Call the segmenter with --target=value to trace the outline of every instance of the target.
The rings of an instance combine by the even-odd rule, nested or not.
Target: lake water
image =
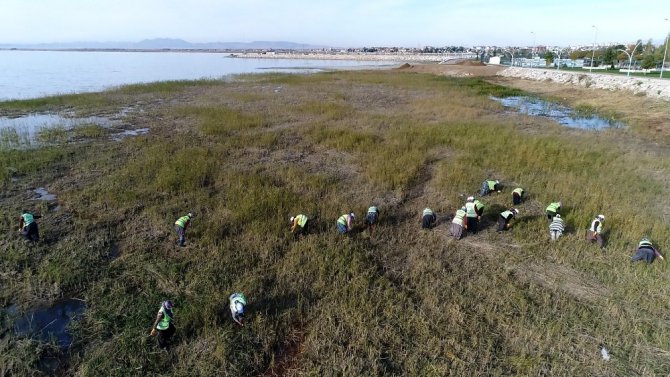
[[[169,52],[118,52],[36,51],[1,50],[0,55],[0,101],[15,99],[25,99],[60,94],[100,91],[109,88],[127,84],[172,80],[184,80],[206,78],[220,78],[227,75],[246,73],[256,73],[272,71],[297,72],[308,72],[321,70],[366,67],[392,66],[397,64],[385,62],[295,59],[258,59],[232,58],[224,53]]]

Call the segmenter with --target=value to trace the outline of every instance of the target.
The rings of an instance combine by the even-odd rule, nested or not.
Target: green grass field
[[[50,145],[41,148],[0,150],[1,222],[0,247],[0,307],[16,304],[21,312],[70,296],[86,300],[86,313],[71,329],[75,340],[69,352],[42,341],[14,336],[10,313],[0,311],[0,375],[146,376],[309,375],[497,376],[506,375],[607,376],[666,375],[670,369],[666,263],[632,264],[628,260],[641,237],[647,234],[664,254],[669,241],[670,186],[667,174],[670,162],[666,139],[649,140],[640,121],[627,129],[592,132],[567,129],[549,121],[510,114],[488,97],[524,94],[477,78],[452,78],[387,71],[291,75],[275,74],[240,76],[234,82],[204,81],[134,85],[109,92],[0,103],[0,113],[68,109],[84,116],[134,107],[123,123],[151,129],[149,134],[111,142],[108,131],[92,125],[43,133]],[[450,218],[487,176],[502,180],[505,192],[485,197],[484,231],[457,241],[449,236]],[[162,352],[148,334],[162,299],[175,301],[176,338],[170,352]],[[20,210],[26,207],[40,214],[41,243],[28,247],[16,232]],[[497,214],[511,206],[511,190],[518,185],[528,193],[511,232],[495,232]],[[568,232],[557,243],[550,243],[544,207],[561,199]],[[235,326],[228,310],[227,296],[239,290],[250,300],[246,327]],[[606,251],[584,241],[584,233],[594,215],[605,214]],[[178,249],[172,223],[191,210],[196,214],[184,249]],[[289,235],[289,217],[300,213],[310,216],[311,235],[296,241]],[[336,234],[335,219],[351,210],[358,215],[352,237]],[[34,187],[44,187],[58,195],[59,211],[30,198]],[[362,226],[365,209],[374,203],[381,209],[380,223],[372,235]],[[419,216],[425,206],[437,211],[439,222],[432,231],[420,231]],[[596,109],[626,121],[628,114],[617,109]],[[46,357],[60,357],[56,370],[43,366]],[[600,346],[608,348],[612,360],[602,360]]]

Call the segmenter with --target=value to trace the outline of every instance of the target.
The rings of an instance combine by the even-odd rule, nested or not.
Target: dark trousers
[[[367,214],[365,222],[368,226],[374,225],[377,222],[378,218],[378,213],[374,212],[371,212]]]
[[[425,229],[431,229],[436,221],[436,217],[433,213],[433,215],[426,215],[422,217],[422,228]]]
[[[508,219],[507,221],[503,216],[499,216],[497,223],[497,231],[500,231],[507,230]]]
[[[552,211],[547,210],[546,213],[549,221],[552,221],[554,217],[555,217],[557,213]]]
[[[299,226],[299,225],[295,228],[294,237],[295,238],[297,238],[301,236],[306,236],[308,232],[308,226],[309,222],[306,222],[303,227]]]
[[[477,232],[478,228],[478,219],[475,217],[466,217],[467,225],[467,230],[473,234]]]
[[[604,241],[601,235],[594,232],[588,229],[587,234],[587,240],[591,242],[595,242],[599,245],[598,246],[602,248],[604,243]]]
[[[653,250],[648,248],[639,248],[636,254],[632,257],[631,261],[636,262],[634,261],[645,260],[648,264],[652,263],[655,258],[655,254]]]
[[[172,323],[171,322],[169,326],[167,329],[163,330],[156,330],[158,331],[158,335],[157,337],[158,343],[161,348],[166,348],[170,345],[172,336],[174,335],[176,329]]]
[[[185,229],[182,227],[178,225],[175,225],[175,229],[179,238],[178,243],[179,241],[179,246],[185,246]]]
[[[21,234],[25,236],[26,239],[30,241],[35,242],[39,241],[39,235],[38,226],[36,222],[32,222],[26,227],[22,230]]]
[[[522,204],[521,203],[521,196],[518,194],[517,193],[513,193],[513,204],[516,205]]]

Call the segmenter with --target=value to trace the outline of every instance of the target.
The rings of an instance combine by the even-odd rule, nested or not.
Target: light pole
[[[560,62],[561,50],[555,50],[554,53],[556,53],[558,56],[558,60],[556,65],[556,69],[559,70],[560,70]]]
[[[595,52],[595,46],[597,38],[597,32],[598,30],[596,26],[594,25],[591,27],[595,29],[594,41],[593,46],[592,57],[589,72],[592,72],[594,58]]]
[[[665,50],[662,63],[661,70],[659,78],[662,78],[664,66],[668,48],[668,39],[669,39],[668,35],[670,35],[670,33],[669,32],[666,36]],[[670,20],[667,18],[664,19],[666,22]]]
[[[503,49],[503,51],[506,51],[510,53],[511,57],[511,61],[510,66],[513,67],[514,65],[514,50],[512,49]]]
[[[641,41],[635,45],[633,51],[629,54],[626,50],[620,49],[617,50],[624,52],[629,58],[629,64],[628,69],[627,76],[630,76],[631,67],[632,63],[632,58],[636,49],[641,43]]]

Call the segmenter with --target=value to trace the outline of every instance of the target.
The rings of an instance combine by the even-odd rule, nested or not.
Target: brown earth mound
[[[479,61],[468,60],[464,60],[455,64],[455,65],[474,66],[485,66],[487,65]]]
[[[409,63],[405,63],[400,66],[396,68],[398,69],[407,69],[412,67]]]

